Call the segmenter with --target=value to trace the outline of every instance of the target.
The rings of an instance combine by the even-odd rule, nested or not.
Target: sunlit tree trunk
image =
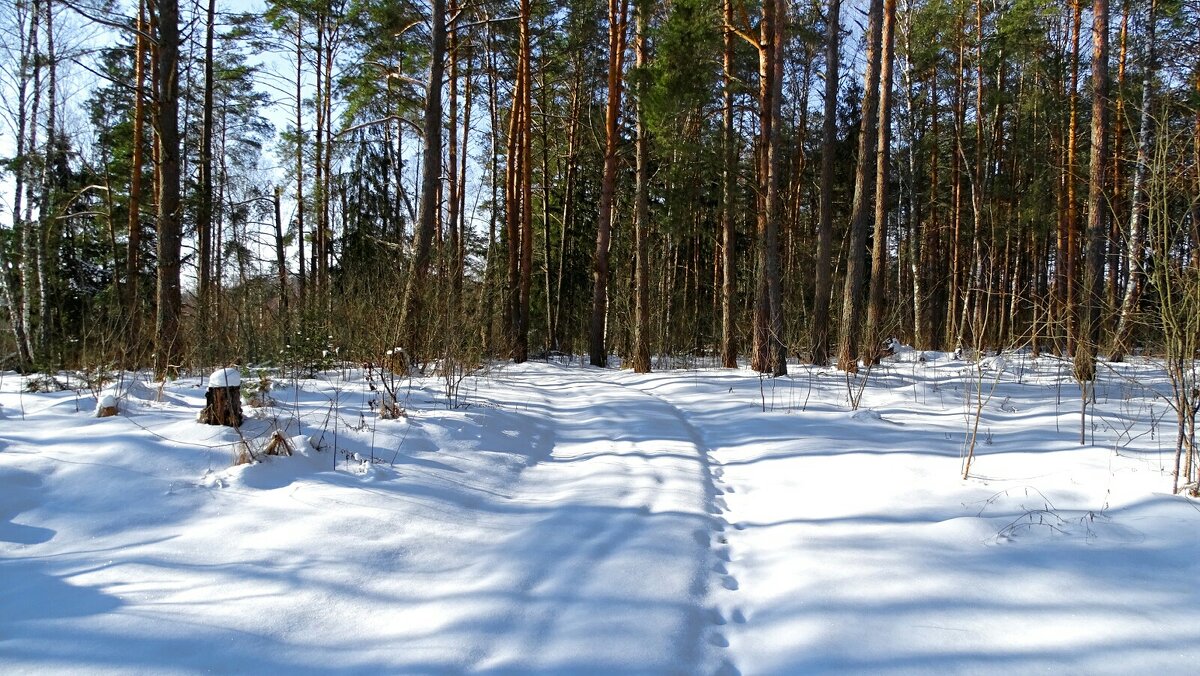
[[[1153,125],[1153,93],[1156,68],[1156,18],[1157,0],[1150,0],[1145,39],[1146,53],[1142,83],[1142,96],[1134,173],[1130,199],[1130,215],[1126,258],[1129,264],[1129,277],[1122,300],[1110,357],[1111,361],[1122,361],[1128,348],[1138,304],[1145,281],[1143,266],[1146,236],[1147,199],[1146,184],[1149,173],[1151,136]]]
[[[1074,375],[1080,383],[1094,380],[1096,351],[1100,336],[1100,316],[1102,309],[1104,246],[1107,233],[1107,207],[1104,194],[1106,171],[1108,164],[1107,150],[1108,116],[1109,9],[1107,0],[1093,0],[1093,43],[1092,76],[1093,104],[1091,130],[1091,157],[1089,181],[1087,242],[1083,296],[1081,300],[1081,330],[1074,361]]]
[[[896,9],[896,0],[885,0],[883,15],[880,64],[879,123],[876,159],[874,228],[866,337],[866,344],[861,351],[862,359],[874,362],[878,360],[883,338],[884,304],[884,287],[888,261],[887,248],[888,186],[890,162],[891,126],[891,99],[894,45],[894,29]]]
[[[834,157],[837,128],[837,101],[840,58],[840,0],[830,0],[826,20],[825,57],[826,61],[822,139],[822,152],[820,174],[819,216],[815,274],[814,305],[811,327],[811,361],[813,365],[826,366],[829,359],[829,310],[832,288],[833,195],[834,187]]]
[[[647,243],[649,225],[648,192],[649,170],[648,144],[644,105],[645,86],[638,86],[634,97],[635,107],[635,194],[634,198],[635,236],[635,315],[633,331],[632,369],[638,373],[648,373],[651,369],[649,342],[649,271]],[[653,11],[651,0],[643,0],[636,6],[635,62],[638,69],[645,69],[647,62],[646,34],[649,14]]]
[[[177,0],[155,0],[158,20],[156,86],[158,175],[156,327],[155,372],[157,377],[166,377],[169,369],[178,363],[179,346],[179,324],[181,308],[180,265],[182,230],[181,226],[179,112],[178,61],[180,40],[179,31],[179,13]]]
[[[590,337],[589,349],[591,365],[602,367],[607,365],[606,324],[608,304],[607,288],[609,275],[609,253],[613,215],[613,201],[616,187],[617,151],[620,141],[618,126],[623,86],[623,68],[626,39],[628,0],[609,0],[609,45],[608,90],[605,118],[605,144],[603,174],[599,204],[596,246],[593,268],[593,299],[589,333]]]
[[[839,333],[838,368],[851,373],[858,371],[858,345],[863,306],[862,289],[865,279],[865,255],[867,232],[867,217],[873,185],[869,185],[869,175],[874,166],[877,140],[877,118],[880,72],[883,0],[871,0],[868,20],[866,65],[864,75],[865,84],[861,112],[862,117],[858,145],[854,193],[851,209],[849,242],[846,254],[847,258],[846,275],[843,290],[843,306]]]

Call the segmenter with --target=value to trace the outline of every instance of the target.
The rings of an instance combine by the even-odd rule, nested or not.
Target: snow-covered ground
[[[17,374],[0,374],[0,672],[541,673],[1101,673],[1190,672],[1200,659],[1200,504],[1170,494],[1174,415],[1149,389],[1167,386],[1153,363],[1103,369],[1086,445],[1079,445],[1078,393],[1067,364],[1012,355],[977,366],[942,354],[921,363],[909,351],[871,372],[857,411],[842,373],[793,365],[791,377],[765,381],[749,370],[691,369],[645,374],[559,364],[496,365],[461,382],[458,408],[448,407],[443,379],[404,381],[405,418],[378,420],[361,372],[334,371],[300,381],[278,378],[270,407],[250,409],[241,433],[256,452],[278,428],[297,454],[231,467],[240,438],[235,430],[197,424],[207,372],[158,387],[128,376],[107,390],[119,396],[119,416],[97,419],[91,391],[28,393]],[[972,477],[962,480],[962,455],[982,401]]]

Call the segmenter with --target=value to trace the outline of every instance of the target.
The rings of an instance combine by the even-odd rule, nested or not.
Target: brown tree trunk
[[[304,239],[305,235],[304,222],[305,203],[304,198],[304,148],[302,83],[303,73],[303,18],[298,11],[296,17],[296,55],[295,109],[296,139],[295,159],[296,187],[296,237],[298,248],[298,296],[301,309],[305,308],[306,298],[306,270],[307,262],[304,249]]]
[[[273,199],[276,259],[279,284],[279,307],[285,322],[289,304],[288,273],[285,249],[285,240],[282,222],[282,207],[281,203],[282,187],[277,186],[274,191]]]
[[[1069,98],[1069,117],[1066,168],[1066,222],[1065,281],[1067,336],[1067,353],[1074,355],[1080,335],[1078,321],[1079,306],[1078,291],[1079,283],[1077,265],[1079,254],[1079,228],[1076,189],[1078,122],[1078,92],[1081,22],[1081,0],[1072,0],[1072,55]]]
[[[135,80],[132,143],[131,170],[128,207],[127,233],[125,307],[127,326],[127,338],[134,360],[141,358],[140,337],[141,306],[139,289],[141,234],[141,212],[144,122],[145,114],[145,63],[147,48],[145,35],[149,30],[146,19],[146,0],[139,0],[135,54]]]
[[[1103,298],[1103,274],[1105,243],[1107,232],[1107,207],[1104,194],[1108,158],[1107,153],[1108,114],[1109,10],[1107,0],[1093,0],[1093,55],[1092,64],[1093,103],[1091,133],[1091,163],[1089,181],[1086,263],[1081,310],[1081,331],[1074,362],[1074,375],[1080,383],[1094,380],[1096,351],[1100,336],[1100,320]]]
[[[179,323],[181,310],[180,265],[182,230],[182,219],[180,193],[180,149],[178,115],[179,90],[178,85],[179,13],[177,0],[155,0],[158,22],[156,85],[158,173],[157,260],[155,375],[159,378],[166,377],[169,369],[177,364],[180,352],[179,337]]]
[[[814,305],[811,326],[810,357],[812,365],[825,366],[829,360],[829,310],[832,288],[833,195],[834,185],[834,147],[836,143],[837,123],[837,103],[840,57],[840,0],[830,0],[827,16],[825,55],[826,61],[820,178],[819,215],[815,269]]]
[[[885,0],[881,40],[878,145],[876,155],[876,171],[874,228],[866,337],[866,344],[860,351],[863,359],[877,362],[882,348],[884,313],[884,294],[885,276],[888,262],[887,249],[888,184],[890,159],[892,67],[894,48],[894,29],[896,9],[896,0]]]
[[[514,361],[520,362],[527,360],[533,257],[532,194],[532,147],[531,51],[529,22],[530,16],[530,0],[520,0],[520,48],[521,52],[519,77],[523,83],[521,90],[521,127],[519,136],[521,164],[520,183],[520,231],[521,251],[520,304],[518,316],[517,348],[514,352]]]
[[[784,330],[782,326],[782,295],[779,259],[779,121],[782,92],[782,24],[784,9],[781,2],[768,0],[763,3],[758,44],[758,187],[761,197],[757,217],[758,289],[755,306],[754,352],[751,358],[751,369],[779,376],[787,372],[787,354],[784,347]]]
[[[846,275],[843,291],[843,303],[838,352],[838,368],[851,374],[858,371],[858,336],[863,306],[862,289],[865,276],[865,252],[867,232],[867,214],[873,188],[868,184],[868,176],[875,163],[878,101],[881,58],[883,0],[870,0],[867,39],[867,57],[864,75],[865,82],[855,178],[854,196],[852,201]]]
[[[446,55],[446,0],[432,0],[430,20],[431,32],[430,71],[422,127],[424,142],[421,188],[412,267],[406,284],[400,324],[411,357],[415,357],[420,350],[418,328],[422,320],[422,295],[428,291],[424,288],[430,261],[432,244],[438,220],[442,145],[442,86]]]
[[[208,321],[210,292],[212,285],[211,272],[213,213],[213,160],[212,156],[214,124],[213,114],[215,77],[214,60],[215,0],[208,0],[205,39],[204,81],[201,130],[198,204],[196,220],[196,232],[198,255],[197,294],[197,316],[202,336]]]
[[[620,141],[618,128],[623,82],[623,68],[629,0],[609,0],[609,51],[608,90],[605,120],[605,145],[603,174],[599,207],[596,247],[593,269],[593,299],[590,326],[590,340],[589,344],[590,362],[593,366],[604,367],[607,363],[607,349],[605,339],[608,300],[607,293],[613,202],[615,191],[617,163],[617,149]]]
[[[725,368],[735,368],[737,364],[737,353],[735,315],[736,275],[736,238],[734,214],[737,173],[737,153],[734,129],[733,86],[734,49],[733,44],[733,0],[723,0],[724,25],[723,36],[722,98],[722,151],[723,159],[721,230],[722,270],[721,301],[722,327],[722,363]]]
[[[647,244],[649,224],[648,193],[649,170],[648,144],[644,105],[644,86],[638,86],[635,95],[635,206],[635,315],[633,331],[632,368],[636,373],[648,373],[651,369],[649,342],[649,272]],[[642,69],[646,66],[647,60],[646,34],[649,16],[653,10],[650,0],[643,0],[636,8],[636,30],[634,42],[636,68]]]

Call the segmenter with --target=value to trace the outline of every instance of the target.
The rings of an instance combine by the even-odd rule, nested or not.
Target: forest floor
[[[297,453],[233,467],[238,431],[194,422],[205,398],[202,374],[158,386],[128,374],[107,390],[119,397],[119,416],[94,418],[95,394],[85,388],[29,394],[25,377],[0,373],[0,672],[515,673],[1109,673],[1190,672],[1200,659],[1200,503],[1171,494],[1175,415],[1156,393],[1168,388],[1161,369],[1149,361],[1103,368],[1081,446],[1078,390],[1065,363],[1016,355],[975,364],[948,355],[903,353],[873,370],[860,396],[840,372],[792,365],[790,377],[770,380],[743,369],[686,368],[645,374],[559,363],[498,364],[462,379],[451,399],[441,378],[403,380],[404,418],[380,421],[368,403],[374,396],[360,371],[328,371],[310,379],[276,378],[272,405],[250,410],[240,433],[257,452],[278,428]],[[971,477],[961,478],[978,407],[980,413]]]

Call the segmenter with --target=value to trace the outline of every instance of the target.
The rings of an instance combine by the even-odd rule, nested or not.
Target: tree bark
[[[737,368],[737,353],[735,315],[736,276],[736,238],[734,212],[736,205],[737,157],[736,138],[734,130],[733,85],[734,50],[733,45],[733,0],[724,0],[723,61],[722,151],[723,159],[721,230],[722,264],[722,363],[725,368]]]
[[[882,29],[882,0],[871,0],[869,12],[867,40],[867,61],[864,74],[865,81],[855,177],[855,186],[850,219],[846,274],[843,292],[843,304],[839,335],[838,368],[849,373],[858,372],[858,335],[863,305],[862,290],[865,274],[865,253],[868,204],[872,197],[867,175],[875,162],[877,123],[877,109],[879,89]]]
[[[620,142],[618,126],[623,84],[623,68],[629,0],[609,0],[609,48],[608,91],[605,118],[605,144],[603,174],[599,207],[596,246],[593,268],[593,299],[589,335],[590,363],[594,366],[603,367],[607,365],[606,326],[608,303],[607,289],[609,274],[609,253],[613,215],[612,208],[615,191],[617,163],[617,150]]]
[[[214,41],[216,0],[207,0],[207,19],[205,35],[204,80],[201,130],[198,204],[196,220],[196,232],[198,255],[197,294],[197,318],[203,334],[208,321],[209,305],[212,283],[212,237],[214,204],[213,199],[213,154],[215,70],[214,65]]]
[[[521,125],[519,137],[521,162],[520,183],[520,232],[521,252],[520,303],[518,317],[518,344],[514,354],[514,361],[520,362],[528,359],[528,337],[530,325],[530,311],[533,258],[532,193],[532,97],[530,28],[529,24],[531,13],[530,0],[520,0],[521,23],[520,28],[520,48],[521,52],[519,76],[523,82],[521,89]]]
[[[1074,375],[1080,383],[1094,380],[1096,351],[1100,336],[1100,316],[1102,308],[1104,254],[1107,231],[1107,205],[1104,198],[1106,171],[1108,164],[1107,147],[1108,115],[1109,9],[1107,0],[1094,0],[1092,33],[1093,43],[1092,75],[1093,103],[1091,131],[1091,161],[1089,181],[1086,265],[1083,290],[1085,294],[1081,304],[1081,331],[1074,362]]]
[[[648,373],[651,369],[649,342],[649,271],[647,246],[649,223],[648,194],[649,168],[648,144],[644,105],[645,86],[638,85],[635,95],[635,270],[635,310],[632,367],[635,373]],[[639,70],[647,65],[647,39],[648,17],[653,10],[652,0],[643,0],[636,6],[635,63]]]
[[[874,228],[866,337],[866,344],[861,351],[862,358],[873,363],[879,360],[883,337],[885,275],[888,261],[887,250],[888,185],[890,164],[892,67],[894,48],[894,29],[896,9],[896,0],[885,0],[881,40],[878,145],[876,155],[876,170]]]
[[[826,62],[821,156],[818,237],[815,270],[814,306],[811,327],[810,357],[812,365],[827,366],[829,359],[829,311],[832,288],[833,193],[834,187],[834,147],[836,143],[837,123],[837,101],[840,60],[840,0],[830,0],[827,17],[825,55]]]
[[[296,139],[295,155],[296,203],[296,236],[298,248],[298,296],[300,308],[304,309],[306,302],[306,269],[307,263],[304,250],[304,239],[305,235],[304,222],[305,203],[304,196],[304,148],[302,83],[303,77],[303,18],[298,11],[296,17],[296,55],[295,109]]]
[[[1156,40],[1157,0],[1151,0],[1148,13],[1145,39],[1146,53],[1142,83],[1143,88],[1140,109],[1140,124],[1137,139],[1136,156],[1130,202],[1130,217],[1126,256],[1129,266],[1129,276],[1123,296],[1109,360],[1116,362],[1122,361],[1130,347],[1129,343],[1146,275],[1143,268],[1146,242],[1147,199],[1146,184],[1149,175],[1151,137],[1153,126],[1153,99],[1154,79],[1157,67]]]
[[[431,249],[438,217],[438,197],[441,177],[442,85],[446,56],[446,0],[432,0],[430,17],[431,35],[430,69],[422,127],[425,145],[423,150],[421,190],[412,267],[406,284],[400,325],[405,333],[405,340],[411,357],[417,355],[421,347],[418,343],[418,325],[421,320],[423,293],[431,256]]]
[[[159,378],[165,378],[178,361],[181,302],[180,277],[181,233],[180,168],[178,58],[180,45],[178,0],[156,0],[155,6],[158,15],[157,68],[156,86],[158,167],[157,261],[155,375]]]
[[[1074,355],[1079,338],[1079,307],[1078,292],[1079,282],[1077,264],[1079,253],[1079,229],[1075,174],[1078,163],[1077,156],[1078,134],[1078,82],[1079,78],[1081,21],[1081,0],[1072,0],[1072,55],[1069,100],[1069,116],[1066,166],[1065,170],[1067,211],[1066,216],[1065,285],[1067,335],[1067,353]]]

